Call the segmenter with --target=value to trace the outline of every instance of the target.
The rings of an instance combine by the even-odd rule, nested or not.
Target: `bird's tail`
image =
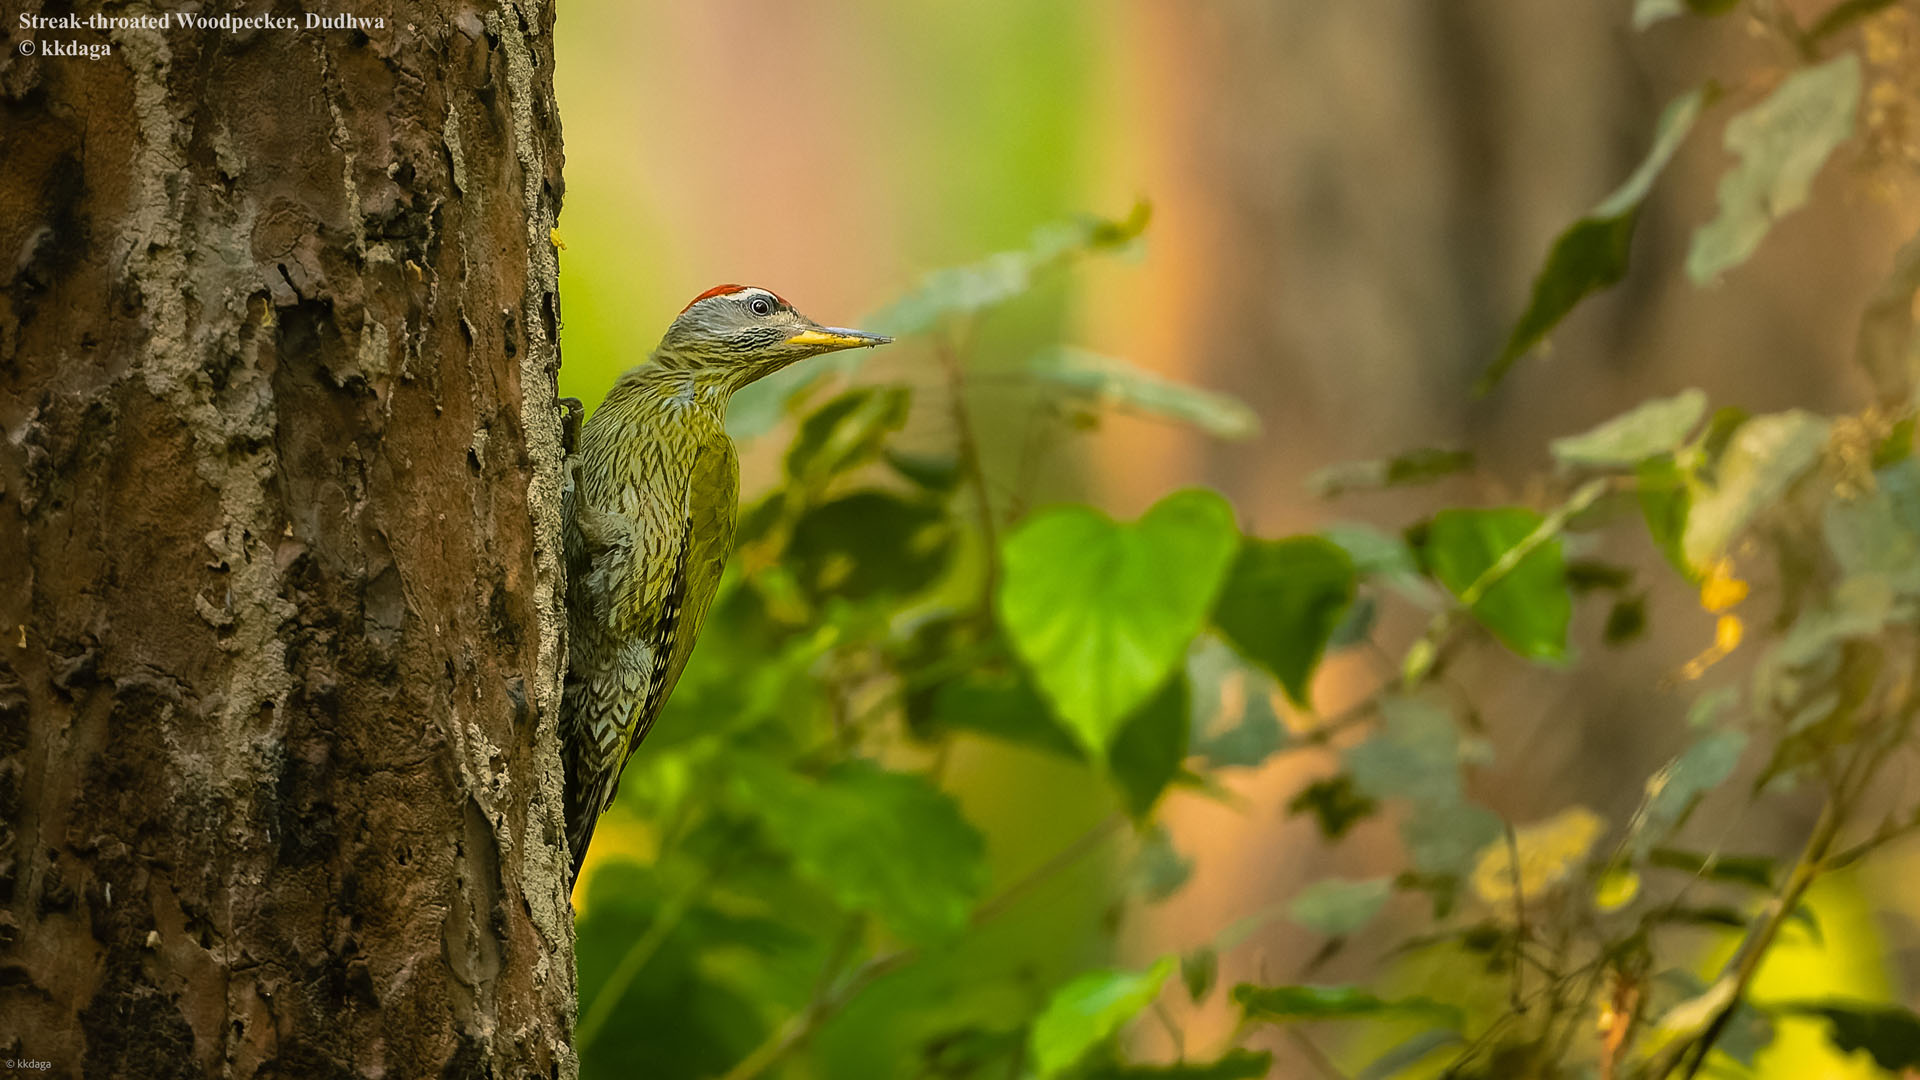
[[[611,801],[604,770],[585,770],[570,758],[564,800],[565,821],[571,862],[570,887],[576,883],[599,818]]]
[[[579,830],[577,837],[569,836],[571,867],[569,879],[569,887],[570,893],[577,884],[580,873],[596,822],[590,817]]]

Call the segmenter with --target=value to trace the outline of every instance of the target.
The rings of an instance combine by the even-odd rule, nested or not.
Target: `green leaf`
[[[1647,628],[1646,599],[1643,594],[1619,599],[1610,609],[1603,630],[1603,642],[1609,646],[1621,647],[1639,638]]]
[[[1566,639],[1572,604],[1565,581],[1561,542],[1555,537],[1537,547],[1484,590],[1470,608],[1477,619],[1514,652],[1531,659],[1562,660],[1566,655]],[[1530,509],[1515,507],[1496,509],[1448,509],[1436,514],[1428,529],[1424,551],[1436,577],[1457,596],[1463,597],[1506,554],[1539,527],[1544,518]]]
[[[1437,1017],[1457,1026],[1461,1015],[1456,1008],[1423,998],[1392,1000],[1382,999],[1366,988],[1352,985],[1302,985],[1267,987],[1241,983],[1233,990],[1233,998],[1248,1019],[1271,1022],[1315,1021],[1393,1016],[1420,1016]]]
[[[1709,420],[1706,431],[1699,441],[1707,460],[1716,462],[1726,450],[1738,429],[1753,417],[1750,412],[1739,406],[1730,405],[1716,408]]]
[[[1765,856],[1708,854],[1666,847],[1654,847],[1647,854],[1648,865],[1688,873],[1713,881],[1746,886],[1768,891],[1773,890],[1778,867],[1776,860]]]
[[[1272,1052],[1234,1048],[1216,1061],[1204,1063],[1181,1063],[1162,1065],[1134,1065],[1109,1067],[1094,1072],[1088,1080],[1261,1080],[1272,1068]]]
[[[1659,22],[1684,14],[1686,10],[1683,0],[1636,0],[1633,11],[1632,24],[1635,31],[1642,31]]]
[[[1364,524],[1342,523],[1328,526],[1321,530],[1321,536],[1345,550],[1359,576],[1396,584],[1420,578],[1419,564],[1413,551],[1403,538]]]
[[[1361,579],[1382,583],[1413,603],[1436,611],[1444,602],[1443,596],[1423,574],[1416,555],[1404,537],[1388,533],[1365,524],[1341,523],[1323,527],[1320,534],[1346,551]]]
[[[1916,425],[1920,425],[1920,418],[1913,415],[1904,415],[1895,420],[1873,449],[1872,464],[1876,469],[1912,461],[1915,444]],[[1916,369],[1920,369],[1920,338],[1916,338],[1915,361]]]
[[[758,818],[770,839],[791,855],[798,869],[848,909],[872,912],[899,936],[921,944],[947,940],[962,930],[987,882],[984,840],[964,818],[952,798],[917,775],[886,771],[863,761],[835,766],[817,781],[792,772],[763,757],[742,753],[733,761],[735,802],[740,810]]]
[[[1342,773],[1310,785],[1289,801],[1287,808],[1289,816],[1312,813],[1324,839],[1331,841],[1340,839],[1358,822],[1376,813],[1379,807],[1378,801],[1359,790],[1351,774]]]
[[[1094,407],[1130,412],[1180,422],[1222,439],[1246,440],[1260,433],[1258,415],[1237,398],[1174,381],[1124,361],[1069,346],[1059,346],[1041,352],[1030,359],[1025,371],[1032,377]]]
[[[1328,650],[1339,651],[1357,646],[1369,640],[1377,623],[1379,614],[1379,602],[1375,595],[1369,592],[1356,594],[1353,602],[1333,629],[1328,638]]]
[[[788,478],[808,489],[823,486],[830,479],[880,456],[886,438],[905,424],[911,394],[901,387],[861,387],[841,393],[804,418],[784,461]]]
[[[1127,718],[1109,746],[1109,769],[1121,792],[1126,807],[1136,819],[1147,818],[1164,789],[1176,778],[1186,757],[1191,726],[1190,711],[1191,694],[1184,676],[1177,676],[1163,684],[1159,692]]]
[[[1093,1048],[1115,1035],[1127,1022],[1152,1003],[1178,965],[1175,956],[1165,956],[1144,972],[1106,970],[1083,973],[1057,990],[1032,1028],[1030,1047],[1035,1067],[1042,1078],[1057,1076],[1074,1066]]]
[[[1765,655],[1755,674],[1755,702],[1777,706],[1800,702],[1826,688],[1803,677],[1806,669],[1831,670],[1840,658],[1840,650],[1848,640],[1868,638],[1879,633],[1897,612],[1892,580],[1877,573],[1844,578],[1819,604],[1802,612],[1779,642]]]
[[[1413,869],[1421,874],[1460,877],[1472,870],[1481,852],[1501,836],[1505,826],[1499,816],[1485,807],[1464,801],[1420,808],[1401,823],[1401,832]]]
[[[1860,56],[1849,52],[1825,63],[1798,71],[1783,82],[1766,99],[1727,122],[1723,140],[1726,149],[1742,160],[1724,175],[1719,186],[1720,216],[1694,233],[1687,261],[1688,274],[1696,284],[1705,284],[1749,259],[1775,221],[1803,205],[1814,181],[1833,150],[1852,135],[1862,80]]]
[[[1256,692],[1248,694],[1243,712],[1235,725],[1222,731],[1208,733],[1198,741],[1194,748],[1210,767],[1257,767],[1289,744],[1289,739],[1266,694]]]
[[[1645,857],[1652,847],[1663,840],[1682,823],[1699,798],[1725,782],[1738,764],[1748,741],[1746,733],[1736,730],[1721,730],[1707,735],[1647,780],[1645,801],[1630,839],[1636,857]]]
[[[1163,684],[1200,628],[1225,575],[1238,542],[1232,508],[1216,493],[1191,489],[1166,497],[1134,524],[1118,524],[1092,508],[1068,506],[1037,513],[1006,539],[997,609],[1010,639],[1058,714],[1096,759],[1101,759],[1126,718]]]
[[[993,1067],[1007,1068],[1007,1063],[1020,1061],[1026,1053],[1027,1033],[1024,1027],[1010,1029],[971,1024],[957,1029],[938,1032],[925,1040],[921,1049],[924,1072],[915,1075],[946,1078],[973,1078],[990,1076]],[[643,1077],[645,1073],[630,1073],[634,1077]]]
[[[1706,394],[1698,389],[1688,389],[1672,397],[1653,399],[1580,435],[1553,440],[1550,446],[1554,457],[1565,465],[1598,468],[1634,466],[1648,459],[1678,449],[1705,415],[1707,406]]]
[[[1330,878],[1315,882],[1300,891],[1289,904],[1288,916],[1295,923],[1321,934],[1337,937],[1353,933],[1374,919],[1391,895],[1393,884],[1391,878],[1382,877],[1358,881]]]
[[[961,477],[960,465],[956,457],[949,454],[927,454],[902,451],[889,448],[883,452],[887,463],[904,478],[934,494],[948,494],[958,487]]]
[[[933,695],[932,718],[936,730],[968,731],[1010,742],[1026,744],[1076,760],[1086,760],[1086,753],[1074,736],[1056,719],[1029,680],[1016,673],[997,674],[977,670],[940,686]]]
[[[1340,546],[1317,536],[1301,536],[1275,541],[1251,539],[1244,541],[1214,610],[1213,622],[1242,655],[1274,674],[1294,702],[1307,707],[1310,681],[1331,637],[1354,599],[1358,579],[1352,560]]]
[[[947,514],[939,506],[905,500],[881,491],[860,491],[810,509],[795,523],[785,554],[790,568],[802,585],[818,596],[840,596],[852,599],[913,594],[931,586],[947,568],[954,548],[954,530]]]
[[[1529,305],[1513,327],[1501,352],[1476,384],[1476,392],[1484,393],[1497,384],[1517,361],[1540,342],[1585,296],[1613,285],[1625,277],[1633,234],[1642,204],[1656,179],[1673,157],[1706,104],[1710,93],[1703,87],[1670,102],[1657,123],[1653,145],[1639,167],[1617,190],[1560,234],[1534,282]]]
[[[1261,1080],[1272,1068],[1272,1052],[1234,1048],[1216,1061],[1204,1063],[1179,1063],[1160,1065],[1115,1065],[1096,1070],[1089,1075],[1088,1080]]]
[[[1909,532],[1920,533],[1920,460],[1904,456],[1875,469],[1875,489],[1887,499],[1887,504],[1900,527]]]
[[[1792,927],[1801,930],[1804,934],[1808,943],[1817,948],[1823,948],[1825,944],[1825,936],[1817,917],[1809,904],[1802,902],[1790,913],[1782,924],[1783,928]]]
[[[1728,13],[1738,6],[1739,0],[1636,0],[1633,13],[1633,28],[1639,32],[1654,24],[1690,12],[1702,16],[1716,16]]]
[[[1900,517],[1889,485],[1876,484],[1873,490],[1845,498],[1835,498],[1826,505],[1822,522],[1824,539],[1842,574],[1851,577],[1873,574],[1886,576],[1891,584],[1905,593],[1920,589],[1920,536]]]
[[[1405,798],[1418,807],[1435,807],[1462,801],[1464,790],[1459,768],[1461,757],[1458,734],[1451,716],[1443,709],[1423,699],[1389,695],[1381,700],[1382,723],[1376,735],[1345,750],[1343,760],[1356,788],[1375,799]]]
[[[1876,403],[1888,413],[1898,413],[1913,397],[1920,370],[1920,337],[1915,334],[1914,300],[1920,289],[1920,235],[1909,240],[1895,256],[1893,271],[1875,290],[1859,322],[1854,356],[1874,387]]]
[[[1213,945],[1203,945],[1182,957],[1180,963],[1181,978],[1191,1000],[1198,1003],[1206,998],[1215,984],[1218,974],[1218,951]]]
[[[1632,567],[1593,558],[1571,560],[1566,563],[1564,569],[1565,579],[1570,590],[1577,595],[1602,591],[1623,592],[1632,585],[1635,571]]]
[[[1643,463],[1636,471],[1637,497],[1650,536],[1656,547],[1672,566],[1692,581],[1698,576],[1686,560],[1682,543],[1692,498],[1687,479],[1671,459],[1657,458]]]
[[[1489,810],[1466,802],[1460,768],[1463,750],[1451,717],[1443,710],[1421,699],[1390,697],[1381,702],[1383,721],[1380,731],[1368,740],[1348,749],[1342,757],[1357,789],[1376,799],[1405,798],[1413,804],[1413,810],[1400,827],[1415,869],[1427,874],[1459,875],[1472,867],[1479,852],[1502,832],[1501,820]]]
[[[716,977],[704,960],[715,950],[741,957],[743,967],[803,962],[815,943],[785,924],[750,915],[730,914],[696,901],[677,906],[673,897],[686,895],[686,881],[662,877],[658,866],[645,866],[618,856],[602,861],[584,882],[589,894],[577,924],[577,964],[582,1010],[592,1010],[603,993],[617,995],[617,1009],[597,1037],[580,1047],[586,1067],[606,1076],[716,1076],[766,1038],[768,1025],[751,992],[734,982]],[[630,951],[649,931],[666,930],[645,962],[644,977],[616,982],[615,977]]]
[[[1732,984],[1723,978],[1710,986],[1683,969],[1671,969],[1658,974],[1653,981],[1654,998],[1660,1015],[1659,1030],[1695,1034],[1718,1016],[1731,1000]],[[1770,1017],[1743,999],[1735,1002],[1720,1030],[1713,1049],[1750,1070],[1759,1052],[1769,1045],[1775,1035]],[[1692,920],[1683,913],[1675,921],[1729,929],[1743,928],[1746,920],[1730,908],[1724,912],[1696,911]],[[1679,999],[1668,1006],[1665,1002],[1671,996]]]
[[[1155,824],[1145,835],[1130,867],[1130,876],[1142,895],[1150,902],[1159,902],[1171,897],[1190,880],[1195,864],[1193,859],[1182,854],[1174,847],[1170,833],[1163,825]]]
[[[1270,677],[1215,637],[1206,635],[1189,653],[1186,676],[1191,692],[1193,753],[1203,757],[1208,767],[1257,767],[1289,741],[1274,708]]]
[[[1027,293],[1040,275],[1083,255],[1126,249],[1143,233],[1152,215],[1149,203],[1137,203],[1125,219],[1107,220],[1089,216],[1036,229],[1026,249],[995,254],[975,264],[936,271],[923,278],[916,288],[865,321],[878,332],[899,336],[922,332],[950,317],[972,315]]]
[[[1818,461],[1829,432],[1829,421],[1798,409],[1750,418],[1736,428],[1718,462],[1716,482],[1710,487],[1697,481],[1690,488],[1691,501],[1682,538],[1682,550],[1688,564],[1701,571],[1712,565],[1758,514],[1779,502],[1797,479]]]
[[[1743,930],[1748,926],[1747,918],[1739,909],[1729,905],[1699,906],[1690,905],[1670,906],[1661,906],[1645,916],[1650,922],[1730,930]]]
[[[1386,459],[1342,463],[1321,470],[1308,479],[1309,488],[1320,498],[1330,498],[1352,492],[1423,484],[1472,469],[1475,457],[1468,451],[1439,448],[1420,448]]]
[[[1773,1005],[1774,1012],[1816,1016],[1826,1021],[1829,1041],[1844,1053],[1867,1052],[1878,1067],[1897,1074],[1920,1067],[1920,1016],[1904,1006],[1839,1000],[1785,1003]]]
[[[1389,1080],[1410,1068],[1440,1048],[1458,1045],[1464,1041],[1457,1031],[1444,1028],[1435,1028],[1416,1034],[1387,1051],[1356,1075],[1355,1080]]]
[[[1714,726],[1724,713],[1738,704],[1740,695],[1738,689],[1732,686],[1722,686],[1702,693],[1688,708],[1686,723],[1690,729],[1702,729]]]
[[[1760,1052],[1768,1048],[1774,1039],[1775,1031],[1771,1018],[1744,998],[1734,1008],[1714,1048],[1749,1070],[1753,1067]]]

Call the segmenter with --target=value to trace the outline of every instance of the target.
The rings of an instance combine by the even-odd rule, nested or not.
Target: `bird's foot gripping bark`
[[[583,423],[585,411],[583,402],[578,397],[558,398],[558,403],[563,411],[561,422],[563,454],[571,455],[577,447],[579,434]]]

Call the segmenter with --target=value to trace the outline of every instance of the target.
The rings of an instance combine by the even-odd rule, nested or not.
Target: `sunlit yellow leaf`
[[[1619,867],[1608,871],[1597,885],[1594,896],[1594,903],[1599,910],[1606,912],[1617,910],[1632,902],[1640,892],[1641,880],[1639,874],[1630,868]]]
[[[1511,843],[1504,836],[1482,849],[1471,880],[1475,892],[1482,899],[1498,908],[1512,904],[1515,880],[1513,852],[1517,847],[1519,858],[1518,880],[1523,897],[1530,901],[1562,883],[1588,854],[1605,829],[1605,821],[1592,811],[1578,805],[1544,821],[1516,830]]]

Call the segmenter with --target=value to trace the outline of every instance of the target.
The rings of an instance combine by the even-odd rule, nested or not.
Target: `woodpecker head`
[[[855,330],[823,326],[805,317],[775,293],[763,288],[730,284],[712,287],[693,299],[672,322],[652,357],[661,367],[714,377],[733,391],[803,358],[833,351],[886,344],[892,338]]]

